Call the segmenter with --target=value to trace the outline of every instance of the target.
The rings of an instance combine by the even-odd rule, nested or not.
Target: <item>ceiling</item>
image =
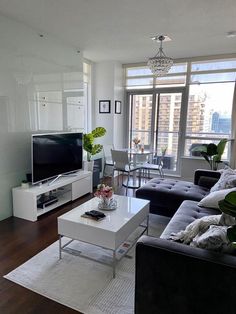
[[[227,32],[236,30],[236,0],[230,0],[142,0],[12,0],[0,0],[0,13],[33,28],[37,34],[42,33],[46,36],[53,36],[70,46],[76,52],[76,48],[84,51],[84,57],[96,62],[108,60],[115,60],[123,63],[142,62],[146,60],[157,52],[159,45],[150,40],[151,36],[159,34],[168,34],[173,40],[163,44],[165,54],[174,58],[180,58],[231,53],[236,53],[236,38],[226,38]]]

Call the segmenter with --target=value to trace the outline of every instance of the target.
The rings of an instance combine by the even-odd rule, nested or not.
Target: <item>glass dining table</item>
[[[142,150],[141,149],[137,150],[132,148],[122,148],[124,149],[119,149],[123,151],[127,151],[130,156],[130,161],[132,161],[133,167],[137,167],[139,163],[139,156],[141,160],[143,160],[145,159],[141,157],[146,157],[146,159],[147,159],[149,155],[149,160],[151,159],[155,151],[146,149]],[[138,184],[137,175],[135,170],[133,173],[133,185],[128,187],[136,189],[139,187]]]

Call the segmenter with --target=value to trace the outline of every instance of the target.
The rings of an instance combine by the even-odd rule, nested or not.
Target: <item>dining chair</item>
[[[145,171],[142,166],[144,165],[148,162],[149,156],[148,154],[136,154],[136,156],[132,159],[131,164],[135,165],[133,166],[137,166],[141,167],[141,176],[143,176],[144,178],[145,174],[144,176],[144,171]],[[135,162],[134,164],[134,159],[135,157]]]
[[[114,165],[111,154],[111,150],[115,149],[114,148],[114,145],[108,144],[107,145],[103,145],[103,151],[104,159],[103,176],[105,176],[106,167],[108,166],[113,167]]]
[[[160,159],[155,159],[159,162],[157,164],[153,163],[149,163],[149,162],[143,164],[142,167],[143,171],[147,171],[148,173],[148,178],[150,178],[150,171],[158,171],[160,175],[161,178],[164,178],[164,173],[163,168],[165,152],[158,158]]]
[[[131,163],[129,159],[129,155],[127,151],[115,150],[111,150],[112,159],[114,163],[113,172],[113,184],[114,182],[114,175],[115,171],[121,172],[122,174],[122,185],[126,187],[126,196],[127,194],[128,188],[136,188],[140,187],[141,178],[140,176],[140,172],[142,168],[140,166],[136,166],[134,167]],[[139,171],[139,182],[137,187],[129,186],[130,176],[131,173],[135,171]],[[128,175],[126,186],[123,182],[123,175],[124,173]]]

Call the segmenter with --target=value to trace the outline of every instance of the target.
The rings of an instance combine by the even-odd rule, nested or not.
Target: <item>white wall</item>
[[[117,148],[123,148],[124,146],[125,126],[125,116],[126,110],[124,102],[124,97],[123,76],[123,69],[121,65],[122,64],[115,64],[115,68],[114,93],[114,101],[118,100],[122,102],[121,105],[121,114],[114,114],[114,122],[113,135],[114,147]]]
[[[101,62],[95,64],[94,75],[95,80],[94,81],[95,86],[94,91],[95,95],[93,107],[94,120],[94,125],[92,128],[99,126],[105,127],[107,131],[106,135],[98,140],[102,144],[114,144],[115,147],[118,148],[124,147],[124,95],[123,82],[122,78],[123,72],[122,65],[117,62],[109,61],[111,62]],[[111,100],[111,113],[107,114],[99,113],[99,100]],[[122,102],[122,114],[115,114],[115,100],[118,100]]]
[[[209,165],[204,158],[188,157],[182,157],[181,160],[181,180],[189,181],[193,181],[194,177],[195,170],[198,169],[205,169],[210,170],[210,166]],[[224,168],[225,165],[222,163],[220,163],[218,167],[218,169]]]
[[[181,159],[181,179],[187,181],[193,181],[195,169],[206,169],[210,170],[208,163],[202,158],[183,157]]]
[[[99,142],[103,144],[113,144],[113,113],[114,107],[113,109],[114,97],[114,69],[115,67],[113,62],[102,62],[100,63],[96,63],[95,68],[95,100],[94,107],[95,123],[95,127],[100,126],[106,128],[107,131],[105,136],[100,139],[99,138]],[[99,113],[99,100],[111,100],[111,113],[108,114],[104,113]]]
[[[77,54],[73,47],[68,46],[51,37],[48,35],[44,38],[39,37],[38,32],[20,23],[14,21],[3,16],[0,16],[0,40],[1,44],[0,51],[0,220],[8,217],[12,215],[12,200],[11,191],[12,187],[19,185],[22,180],[26,178],[26,173],[31,171],[31,155],[30,146],[31,134],[34,133],[56,130],[64,130],[62,104],[63,94],[65,90],[65,85],[69,89],[79,89],[83,88],[82,73],[82,56]],[[38,97],[46,94],[45,106],[42,106],[42,102]],[[41,106],[44,113],[40,113]]]

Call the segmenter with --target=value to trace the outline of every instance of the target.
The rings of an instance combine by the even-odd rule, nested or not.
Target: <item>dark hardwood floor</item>
[[[79,205],[93,197],[93,194],[89,194],[73,202],[69,203],[42,216],[41,216],[37,222],[29,222],[29,221],[12,217],[0,222],[0,314],[17,314],[58,313],[56,314],[65,313],[80,313],[51,300],[31,291],[3,278],[3,276],[16,268],[57,240],[58,239],[57,228],[57,217]],[[114,193],[124,195],[126,190],[122,187],[118,187]],[[128,196],[133,196],[133,191],[129,190]],[[106,183],[111,184],[110,179],[106,178]]]

